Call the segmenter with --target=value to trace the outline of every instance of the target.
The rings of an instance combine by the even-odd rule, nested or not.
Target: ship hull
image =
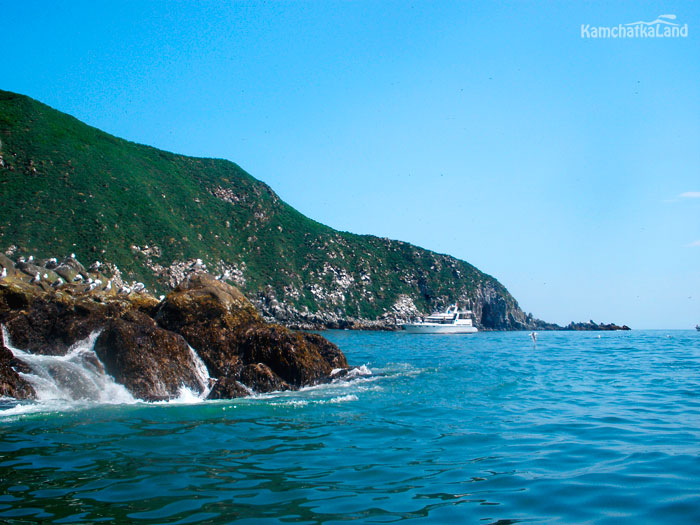
[[[408,333],[419,334],[466,334],[475,333],[478,331],[476,327],[472,326],[448,325],[406,324],[401,327]]]

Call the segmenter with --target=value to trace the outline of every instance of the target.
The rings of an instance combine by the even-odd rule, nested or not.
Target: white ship
[[[459,310],[458,305],[453,305],[444,312],[434,312],[420,322],[404,324],[402,328],[409,333],[434,334],[459,334],[474,333],[478,331],[473,324],[473,315],[471,311],[467,310]]]

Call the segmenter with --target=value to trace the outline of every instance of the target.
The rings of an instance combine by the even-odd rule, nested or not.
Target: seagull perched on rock
[[[1,273],[0,274],[0,279],[3,279],[7,277],[7,268],[3,268]]]
[[[106,291],[110,291],[112,288],[112,282],[110,279],[107,284],[104,290]]]
[[[145,290],[145,286],[143,283],[139,282],[133,286],[133,291],[136,292],[140,292]]]
[[[30,255],[28,259],[27,258],[27,262],[32,263],[34,259],[34,257]]]
[[[71,253],[70,257],[71,259],[75,259],[76,257],[74,253]]]
[[[33,279],[29,282],[32,283],[36,283],[41,281],[41,276],[39,272],[37,272]]]

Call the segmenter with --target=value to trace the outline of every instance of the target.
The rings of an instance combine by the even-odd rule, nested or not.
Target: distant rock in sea
[[[603,323],[599,324],[591,320],[586,323],[576,322],[572,322],[565,326],[562,330],[585,331],[624,331],[631,330],[630,326],[624,325],[620,326],[614,323],[607,324]]]

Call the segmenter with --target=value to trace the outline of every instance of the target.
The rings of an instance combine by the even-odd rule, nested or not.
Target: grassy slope
[[[300,295],[286,296],[289,303],[315,311],[331,307],[347,315],[373,318],[390,308],[400,294],[410,294],[419,308],[428,309],[435,303],[474,293],[478,284],[489,283],[512,309],[518,305],[502,285],[467,263],[398,241],[339,232],[309,219],[280,200],[271,189],[230,161],[181,156],[116,138],[27,97],[0,90],[0,151],[6,167],[0,169],[0,249],[16,243],[22,252],[47,257],[75,252],[83,261],[101,260],[115,262],[124,272],[151,285],[162,288],[130,246],[158,245],[163,251],[157,262],[165,266],[179,259],[202,258],[212,266],[218,261],[246,265],[244,291],[251,297],[269,285],[281,299],[293,287]],[[319,300],[308,289],[314,283],[331,290],[336,285],[332,272],[322,270],[329,265],[352,276],[352,284],[343,288],[343,299]],[[212,189],[220,187],[232,191],[238,201],[233,204],[213,196]]]

